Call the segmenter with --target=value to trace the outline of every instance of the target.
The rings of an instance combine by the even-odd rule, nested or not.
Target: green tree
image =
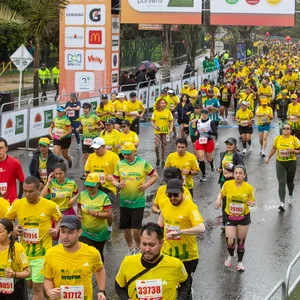
[[[34,78],[33,82],[34,98],[38,98],[38,91],[39,84],[38,77],[39,61],[40,45],[41,41],[51,35],[57,29],[59,22],[61,10],[69,4],[69,0],[21,0],[22,8],[20,11],[18,7],[12,8],[7,3],[2,0],[0,3],[0,30],[6,30],[14,27],[15,26],[22,26],[28,37],[32,37],[35,48],[34,61]],[[35,107],[39,105],[38,99],[34,103]]]

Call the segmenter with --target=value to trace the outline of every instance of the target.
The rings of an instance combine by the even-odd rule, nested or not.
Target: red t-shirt
[[[24,174],[20,162],[15,158],[7,155],[6,159],[4,161],[0,161],[0,191],[4,199],[5,198],[6,199],[11,203],[17,198],[17,187],[16,180],[17,178],[20,182],[24,182]]]

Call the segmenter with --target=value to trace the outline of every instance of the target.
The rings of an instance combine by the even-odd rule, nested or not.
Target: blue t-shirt
[[[204,106],[208,108],[212,106],[212,107],[219,108],[220,108],[220,104],[218,99],[214,98],[212,99],[207,99],[204,104]],[[219,111],[215,111],[217,112],[209,113],[209,119],[211,119],[213,121],[219,121]]]
[[[76,111],[75,110],[74,113],[68,113],[67,111],[67,114],[66,114],[70,120],[71,121],[73,121],[79,118],[80,109]],[[70,101],[66,103],[65,108],[66,109],[68,107],[74,107],[72,108],[79,106],[81,109],[81,102],[79,101],[74,102],[74,103]],[[74,117],[73,115],[75,113]]]

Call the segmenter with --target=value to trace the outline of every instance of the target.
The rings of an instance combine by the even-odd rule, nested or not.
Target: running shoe
[[[81,177],[80,178],[80,179],[85,180],[86,178],[86,176],[84,172]]]
[[[174,133],[173,136],[174,139],[178,138],[177,137],[177,133]]]
[[[245,147],[242,152],[242,154],[246,154],[247,153],[247,149]]]
[[[161,166],[164,167],[165,165],[165,161],[162,161]]]
[[[72,165],[73,157],[70,157],[70,160],[68,162],[68,167],[71,168],[72,168]]]
[[[253,150],[253,146],[251,144],[249,147],[249,152],[252,152]]]
[[[211,171],[214,172],[215,170],[215,165],[213,165],[215,164],[211,165]]]
[[[232,263],[233,257],[229,255],[225,261],[224,264],[225,267],[230,268],[232,267]]]
[[[260,155],[262,155],[263,150],[264,149],[260,148]]]
[[[205,182],[207,179],[206,175],[203,175],[201,179],[200,178],[200,182]]]
[[[281,212],[284,212],[285,210],[285,204],[282,202],[280,202],[280,204],[278,208]]]
[[[160,160],[158,158],[156,161],[156,166],[160,166]]]
[[[289,195],[288,204],[288,205],[292,206],[290,205],[293,205],[293,195]]]
[[[267,155],[265,153],[263,149],[261,152],[261,156],[264,157]]]
[[[236,267],[237,271],[242,272],[246,271],[245,270],[245,268],[242,262],[238,262],[237,265],[237,269]]]
[[[80,144],[77,144],[76,146],[76,150],[80,150]]]
[[[225,230],[225,225],[221,225],[221,228],[220,228],[223,233]]]

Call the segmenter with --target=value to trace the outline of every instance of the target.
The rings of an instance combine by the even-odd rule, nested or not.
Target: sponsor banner
[[[121,22],[124,23],[153,24],[202,24],[202,1],[198,0],[121,0],[121,5],[122,9],[121,14]]]
[[[138,29],[141,30],[147,30],[158,31],[162,31],[163,29],[163,25],[159,24],[138,24]],[[177,31],[179,30],[178,25],[172,25],[171,27],[171,31]]]
[[[38,108],[31,108],[30,111],[30,115],[29,124],[30,128],[29,132],[30,136],[30,139],[48,135],[48,131],[51,124],[57,113],[57,105],[52,105],[48,106],[42,106]]]
[[[81,100],[81,106],[84,103],[90,103],[91,105],[91,112],[93,113],[97,112],[96,111],[97,106],[100,104],[100,97],[96,97],[92,98]],[[82,106],[80,110],[80,115],[84,113],[83,112]]]
[[[158,86],[150,86],[149,97],[149,109],[151,106],[152,108],[154,104],[156,99],[160,94],[160,87]],[[147,108],[147,103],[145,104],[146,108]]]
[[[148,93],[148,87],[144,87],[146,88],[142,88],[138,90],[137,95],[137,99],[141,101],[145,107],[147,107]]]
[[[15,144],[19,142],[25,141],[27,138],[27,126],[28,118],[27,114],[29,110],[25,109],[24,110],[20,110],[11,112],[3,112],[1,116],[1,137],[5,138],[7,140],[8,144]]]
[[[172,82],[171,81],[171,86],[174,91],[176,95],[179,95],[183,85],[183,81],[180,79],[181,80],[176,80]]]
[[[260,26],[282,26],[295,26],[295,0],[210,0],[210,14],[211,12],[210,23],[213,25],[237,25]]]
[[[64,95],[68,95],[73,92],[85,92],[112,86],[112,72],[118,71],[120,66],[119,59],[120,40],[119,36],[120,28],[119,16],[111,16],[111,0],[92,0],[86,1],[70,0],[68,6],[63,12],[60,21],[60,45],[59,49],[60,63],[60,99],[64,100]],[[116,53],[117,57],[111,54]],[[116,85],[118,87],[118,78]]]

